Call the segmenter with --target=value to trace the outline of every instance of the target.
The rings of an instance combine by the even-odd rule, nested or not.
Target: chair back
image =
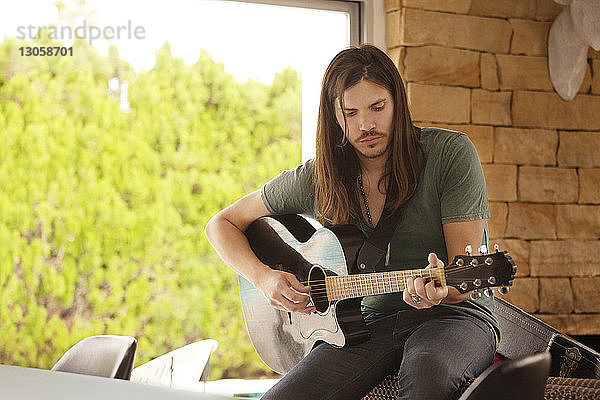
[[[129,380],[133,367],[137,343],[135,338],[128,336],[106,335],[98,335],[86,338],[76,344],[67,351],[58,361],[51,370],[98,376],[110,378]]]
[[[192,387],[200,381],[206,381],[208,374],[210,355],[218,348],[218,342],[213,339],[206,339],[186,345],[156,358],[146,363],[135,368],[131,375],[131,381],[153,385],[166,386],[174,388],[187,388]]]

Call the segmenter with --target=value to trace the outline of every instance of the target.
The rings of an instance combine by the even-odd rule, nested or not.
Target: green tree
[[[268,371],[253,350],[246,334],[239,302],[236,275],[220,261],[202,234],[209,217],[236,199],[257,188],[282,169],[294,167],[300,160],[300,82],[296,72],[288,69],[277,75],[271,87],[255,81],[239,83],[203,50],[195,64],[188,66],[171,54],[168,43],[158,50],[153,70],[134,73],[113,47],[105,58],[83,40],[74,41],[74,57],[21,57],[17,48],[41,43],[8,39],[0,44],[0,249],[0,363],[48,368],[72,345],[86,336],[101,334],[133,335],[139,341],[137,364],[198,339],[215,338],[222,344],[213,357],[211,378],[260,374]],[[129,110],[123,110],[119,94],[127,82]],[[121,86],[116,92],[108,87],[108,79],[116,79]]]

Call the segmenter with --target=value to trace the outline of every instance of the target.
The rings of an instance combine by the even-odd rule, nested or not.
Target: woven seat
[[[548,377],[544,394],[544,400],[596,400],[600,399],[600,379],[569,378],[557,377]],[[397,399],[399,389],[397,373],[388,376],[378,385],[369,392],[362,400],[393,400]]]
[[[569,378],[557,377],[548,377],[544,398],[546,400],[595,400],[600,399],[600,379]]]

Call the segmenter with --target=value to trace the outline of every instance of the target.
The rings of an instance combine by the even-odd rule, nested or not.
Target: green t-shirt
[[[432,251],[448,266],[448,257],[442,225],[446,223],[486,219],[490,217],[485,182],[480,162],[475,147],[464,133],[436,128],[422,128],[420,140],[426,155],[426,160],[416,192],[404,209],[397,227],[391,239],[388,254],[388,262],[379,271],[423,268],[427,263],[427,256]],[[310,160],[294,169],[285,171],[264,185],[261,191],[262,199],[268,211],[273,214],[295,213],[317,218],[314,177],[314,160]],[[493,313],[493,298],[484,296],[475,301],[470,300],[455,304],[441,304],[437,307],[445,308],[450,312],[462,312],[477,316],[490,324],[499,340],[499,329]],[[366,297],[362,300],[363,309],[384,314],[392,313],[404,309],[413,309],[402,300],[402,292]],[[367,236],[373,231],[373,227],[362,217],[359,226]],[[483,245],[489,241],[486,221],[483,238]],[[473,244],[474,249],[480,244]]]

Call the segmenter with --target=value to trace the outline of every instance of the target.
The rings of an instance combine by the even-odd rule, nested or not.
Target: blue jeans
[[[364,318],[371,332],[370,340],[354,346],[336,348],[326,343],[320,343],[298,364],[261,398],[272,400],[329,400],[338,399],[343,400],[360,399],[389,374],[399,372],[399,399],[419,400],[454,399],[459,397],[467,380],[476,377],[492,364],[496,348],[494,333],[487,323],[475,317],[439,307],[423,310],[404,310],[392,315],[369,314]]]

